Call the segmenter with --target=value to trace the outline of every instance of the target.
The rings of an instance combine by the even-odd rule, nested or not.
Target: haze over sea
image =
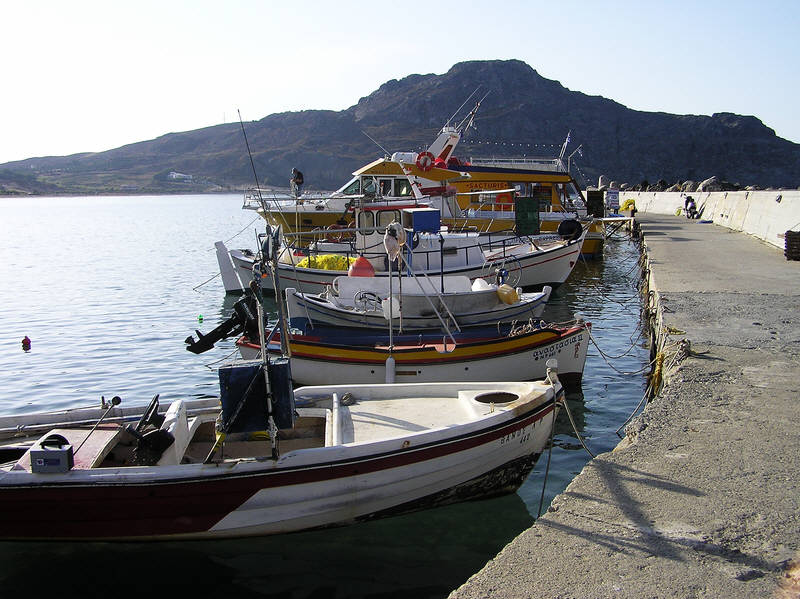
[[[190,397],[215,397],[218,393],[217,364],[234,352],[233,339],[223,342],[199,357],[185,350],[184,339],[198,329],[206,333],[227,316],[236,297],[225,297],[212,244],[225,239],[229,247],[255,247],[255,232],[262,222],[253,212],[241,210],[240,195],[0,198],[0,380],[2,413],[13,414],[99,404],[101,396],[120,395],[125,406],[145,404],[158,392],[163,402]],[[115,596],[175,590],[254,597],[445,597],[533,522],[538,512],[548,457],[544,453],[528,480],[516,494],[335,529],[268,538],[209,542],[140,544],[0,544],[0,581],[6,594],[58,592],[61,597]],[[569,406],[588,447],[594,454],[611,450],[620,439],[615,433],[642,399],[646,382],[641,371],[650,358],[640,333],[640,306],[637,293],[639,250],[626,236],[609,239],[603,260],[578,263],[569,281],[555,292],[544,316],[547,321],[565,321],[578,311],[593,324],[593,337],[606,356],[621,356],[608,363],[592,344],[584,373],[583,396],[572,397]],[[564,488],[589,459],[562,411],[557,428],[544,494],[544,508]],[[32,350],[23,352],[20,341],[28,335]],[[90,563],[91,575],[78,575]],[[47,576],[41,575],[45,559]]]

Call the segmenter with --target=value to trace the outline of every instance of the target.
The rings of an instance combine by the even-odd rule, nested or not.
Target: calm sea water
[[[164,402],[179,398],[216,396],[219,387],[215,366],[234,351],[232,339],[218,344],[214,350],[198,356],[186,351],[183,340],[197,329],[209,331],[228,315],[235,299],[224,295],[212,243],[225,239],[230,247],[255,247],[255,230],[260,224],[253,212],[241,210],[240,195],[39,198],[0,198],[0,407],[5,415],[97,404],[102,396],[121,395],[124,405],[144,405],[158,392]],[[97,543],[37,544],[0,543],[0,582],[5,594],[56,592],[65,597],[104,597],[159,592],[235,593],[239,596],[300,598],[313,597],[445,597],[536,519],[544,486],[544,509],[589,460],[563,411],[558,423],[547,479],[545,454],[518,493],[491,500],[471,502],[348,527],[260,539],[188,543],[112,544]],[[593,324],[594,345],[590,347],[581,394],[571,397],[569,405],[585,443],[594,454],[612,449],[620,439],[614,431],[628,418],[644,394],[644,376],[638,373],[648,361],[648,351],[640,333],[640,307],[636,290],[638,250],[626,237],[608,240],[604,260],[579,263],[569,281],[555,292],[544,317],[552,321],[568,320],[577,311]],[[24,353],[20,342],[27,335],[32,349]]]

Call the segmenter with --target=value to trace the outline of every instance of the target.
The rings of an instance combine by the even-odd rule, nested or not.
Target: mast
[[[428,147],[428,151],[437,159],[447,161],[452,155],[453,151],[467,129],[473,125],[474,119],[482,101],[489,93],[488,91],[475,105],[473,108],[458,125],[454,126],[450,125],[450,121],[454,118],[455,114],[447,122],[442,128],[439,134],[432,144]]]

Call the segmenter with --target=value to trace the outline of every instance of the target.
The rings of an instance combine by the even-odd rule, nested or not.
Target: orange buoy
[[[375,270],[371,263],[363,256],[359,256],[350,266],[348,270],[348,276],[371,277],[375,277]]]

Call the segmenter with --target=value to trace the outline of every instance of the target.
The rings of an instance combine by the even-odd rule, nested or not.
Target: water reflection
[[[145,544],[139,543],[23,544],[7,543],[0,545],[0,572],[5,596],[20,593],[37,596],[52,592],[62,597],[121,597],[179,590],[206,598],[219,591],[227,596],[356,598],[369,596],[431,598],[444,597],[480,568],[533,520],[524,502],[515,493],[494,499],[469,502],[345,527],[271,537],[220,541]],[[41,576],[45,565],[47,576]]]

